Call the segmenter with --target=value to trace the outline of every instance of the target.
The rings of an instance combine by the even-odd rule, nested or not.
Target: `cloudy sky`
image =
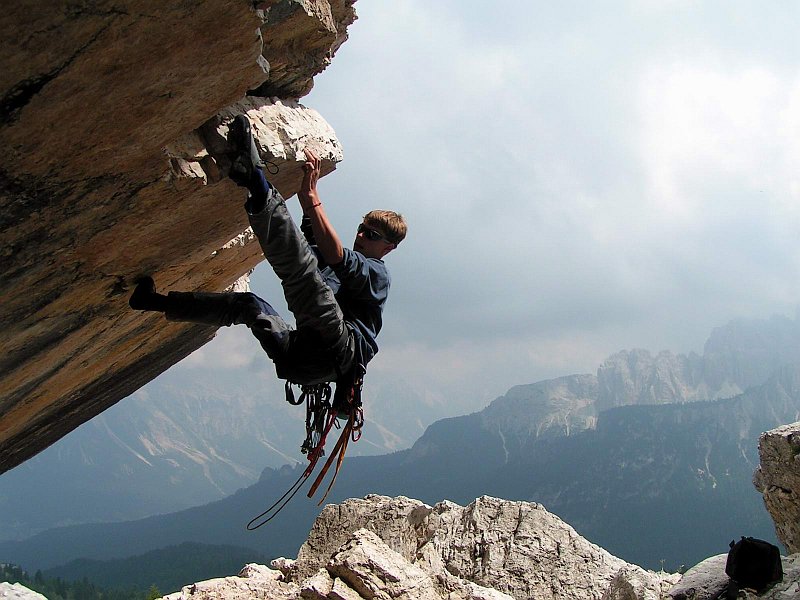
[[[394,279],[378,356],[371,365],[366,387],[383,391],[403,383],[425,402],[444,403],[453,415],[479,409],[514,385],[594,369],[610,354],[628,347],[700,353],[710,329],[738,317],[794,316],[800,301],[800,49],[797,39],[800,5],[794,2],[644,0],[586,2],[399,0],[357,3],[359,19],[350,29],[350,38],[302,103],[319,111],[335,128],[345,150],[345,161],[320,183],[320,193],[342,238],[349,241],[362,214],[374,207],[402,211],[411,226],[407,240],[386,259]],[[230,330],[172,370],[183,374],[215,365],[234,370],[264,359],[247,331]],[[269,267],[261,265],[252,278],[252,289],[273,301],[282,296]]]

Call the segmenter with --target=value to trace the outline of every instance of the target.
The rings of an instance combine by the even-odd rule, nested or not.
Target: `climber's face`
[[[357,234],[353,245],[353,249],[368,258],[372,258],[381,259],[397,246],[389,241],[381,231],[373,226],[363,223],[358,226]]]

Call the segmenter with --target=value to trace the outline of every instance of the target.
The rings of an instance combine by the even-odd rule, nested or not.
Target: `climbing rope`
[[[349,441],[356,442],[360,439],[364,422],[361,393],[366,369],[360,364],[353,372],[352,382],[348,385],[346,380],[340,380],[337,384],[336,395],[331,403],[332,390],[330,385],[325,383],[301,387],[301,395],[296,399],[291,383],[287,381],[285,387],[286,401],[296,406],[306,403],[306,437],[301,447],[301,452],[306,455],[309,463],[292,486],[275,502],[263,512],[252,519],[247,525],[248,530],[255,530],[274,519],[302,487],[312,474],[320,458],[325,455],[324,449],[327,437],[334,426],[340,427],[338,414],[347,414],[347,419],[331,454],[313,483],[307,495],[309,499],[313,497],[335,460],[336,466],[331,480],[318,505],[322,504],[333,486],[343,461]]]

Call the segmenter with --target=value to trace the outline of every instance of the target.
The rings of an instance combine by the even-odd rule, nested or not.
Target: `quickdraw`
[[[356,442],[360,439],[364,423],[361,394],[365,369],[360,364],[353,374],[352,383],[348,385],[349,381],[341,380],[337,384],[336,395],[331,403],[331,386],[326,383],[309,386],[301,386],[301,395],[296,401],[292,385],[288,380],[285,387],[287,402],[294,405],[306,404],[306,437],[301,447],[301,453],[306,454],[309,464],[293,485],[271,506],[248,523],[247,529],[252,531],[272,520],[288,503],[311,476],[320,458],[325,455],[324,447],[329,433],[334,426],[341,428],[339,416],[346,415],[346,422],[330,456],[313,482],[307,496],[311,499],[317,491],[335,460],[336,466],[330,482],[318,505],[322,504],[332,488],[343,462],[349,441]]]

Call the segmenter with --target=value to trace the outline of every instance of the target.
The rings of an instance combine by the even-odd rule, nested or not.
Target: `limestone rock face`
[[[227,578],[185,587],[180,593],[167,596],[171,600],[188,600],[193,597],[224,599],[242,597],[242,589],[259,598],[301,598],[319,600],[358,600],[365,599],[396,600],[509,600],[513,598],[619,600],[660,600],[679,576],[653,573],[629,564],[588,542],[562,521],[537,504],[481,497],[465,508],[446,500],[432,507],[415,500],[374,495],[324,507],[296,560],[281,558],[271,562],[276,571],[250,564],[238,578]]]
[[[638,349],[617,353],[608,358],[598,369],[598,406],[600,410],[622,405],[679,403],[689,401],[706,400],[712,397],[704,383],[699,366],[700,359],[696,356],[675,355],[665,351],[654,356],[645,350]]]
[[[259,96],[302,97],[313,88],[313,76],[327,68],[336,50],[347,40],[347,28],[356,18],[353,6],[354,0],[275,0],[263,3],[265,23],[262,30],[265,39],[270,41],[265,44],[263,55],[270,66],[270,78],[257,89]],[[303,40],[302,46],[296,41],[300,36]]]
[[[717,598],[727,590],[729,579],[725,572],[727,560],[727,554],[721,554],[709,558],[696,565],[687,571],[676,585],[670,591],[670,597],[674,600],[697,600]]]
[[[774,521],[778,538],[790,554],[800,553],[800,422],[780,427],[763,434],[759,441],[760,465],[754,476],[754,484],[763,495],[765,504]]]
[[[634,565],[627,565],[620,570],[611,581],[609,588],[603,595],[601,600],[662,600],[673,585],[677,583],[681,578],[680,574],[663,574],[657,575]]]
[[[403,598],[423,600],[435,600],[439,598],[432,580],[420,567],[411,564],[400,555],[387,547],[376,534],[364,529],[358,529],[352,536],[333,556],[328,563],[327,569],[330,575],[345,582],[362,597],[371,598],[383,593],[391,598]]]
[[[694,353],[676,355],[666,351],[653,354],[641,349],[620,352],[609,357],[598,370],[598,412],[618,405],[680,403],[733,397],[748,389],[762,384],[772,376],[778,367],[796,364],[800,361],[800,322],[784,317],[775,316],[767,320],[735,320],[715,329],[706,341],[702,357]]]
[[[372,495],[362,499],[350,499],[339,505],[327,505],[316,521],[289,572],[292,579],[299,580],[312,576],[361,528],[372,531],[392,550],[433,577],[439,594],[458,593],[464,598],[477,593],[470,585],[489,589],[517,598],[600,598],[608,589],[611,582],[628,564],[582,538],[572,528],[537,504],[481,497],[465,508],[446,500],[432,507],[415,500]],[[660,576],[641,570],[651,587],[660,587]]]
[[[314,574],[325,565],[328,557],[333,555],[349,538],[354,531],[363,528],[377,533],[392,550],[410,560],[416,555],[418,544],[418,537],[417,529],[422,526],[432,509],[419,501],[403,497],[392,498],[384,496],[372,495],[364,499],[350,499],[338,505],[327,505],[316,520],[306,541],[300,548],[296,561],[292,566],[293,578],[303,579]]]
[[[299,589],[295,584],[283,582],[281,573],[260,565],[251,564],[245,566],[238,576],[214,579],[197,583],[183,587],[181,591],[163,597],[169,600],[245,600],[253,598],[260,598],[272,600],[292,600],[300,598]]]
[[[175,0],[154,4],[140,0],[100,1],[87,4],[60,1],[12,3],[0,13],[0,32],[7,50],[0,57],[0,143],[5,150],[0,172],[0,284],[3,351],[0,360],[0,473],[16,465],[130,393],[214,337],[213,328],[168,323],[157,315],[131,312],[126,303],[136,277],[151,274],[160,289],[223,291],[249,272],[263,257],[247,228],[243,192],[227,179],[227,125],[235,114],[245,112],[253,119],[260,151],[280,169],[271,181],[287,198],[296,192],[302,177],[303,145],[312,143],[323,160],[323,174],[331,171],[343,155],[333,132],[320,115],[296,102],[347,36],[346,28],[355,18],[352,0],[285,0],[263,3],[258,10],[245,0],[200,0],[189,4]],[[266,83],[272,97],[244,97]]]
[[[568,436],[596,425],[597,418],[596,399],[598,395],[597,377],[590,375],[572,375],[527,385],[516,386],[490,404],[481,414],[484,425],[487,429],[495,429],[503,436],[506,449],[510,452],[518,451],[532,440]]]

